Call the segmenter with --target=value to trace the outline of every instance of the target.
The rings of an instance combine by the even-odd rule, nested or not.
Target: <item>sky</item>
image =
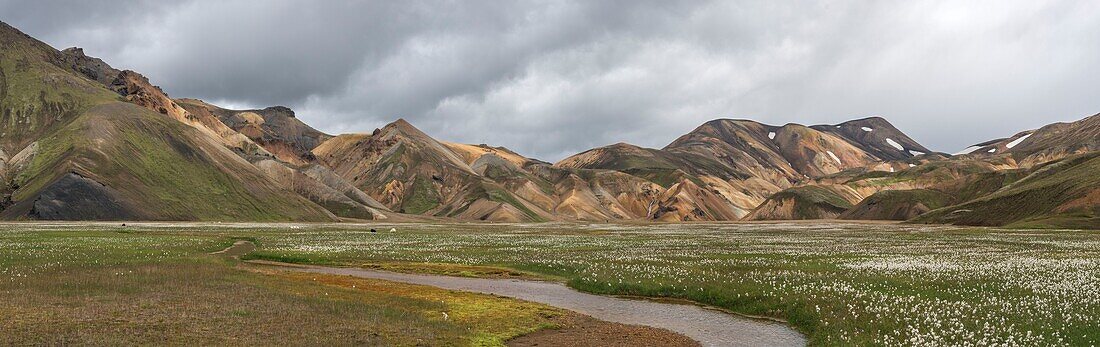
[[[1100,1],[671,1],[667,0],[495,1],[305,1],[259,0],[106,1],[0,0],[0,19],[57,48],[77,46],[118,68],[139,71],[174,97],[196,97],[231,109],[291,106],[301,120],[329,134],[369,132],[401,117],[440,140],[508,147],[527,156],[554,161],[591,148],[621,142],[659,148],[710,119],[743,118],[770,124],[833,124],[861,117],[882,116],[926,147],[951,154],[972,144],[1057,122],[1077,120],[1100,112]]]

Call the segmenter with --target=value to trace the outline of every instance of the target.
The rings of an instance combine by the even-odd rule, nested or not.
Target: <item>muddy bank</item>
[[[571,313],[558,322],[559,328],[541,330],[512,339],[505,343],[510,347],[624,347],[648,346],[679,347],[699,347],[699,343],[683,335],[666,330],[647,326],[631,325],[602,321],[575,313]]]

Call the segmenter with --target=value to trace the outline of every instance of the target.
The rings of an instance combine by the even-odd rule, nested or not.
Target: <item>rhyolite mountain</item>
[[[1016,162],[1022,167],[1029,167],[1074,155],[1100,150],[1100,113],[1075,122],[1050,124],[1039,129],[1024,131],[1018,133],[1010,137],[992,140],[976,144],[957,154],[972,157],[1003,157],[1010,158]]]
[[[783,196],[789,209],[804,211],[801,216],[827,215],[837,209],[810,203],[812,195],[791,200],[790,195],[809,191],[803,187],[831,188],[823,191],[834,192],[850,189],[857,193],[859,202],[839,215],[839,219],[885,220],[907,220],[920,223],[942,223],[995,226],[1100,229],[1100,161],[1097,157],[1097,141],[1100,137],[1100,116],[1094,115],[1075,122],[1053,124],[1034,130],[1021,132],[1009,137],[980,143],[955,156],[924,155],[917,157],[925,161],[894,172],[860,169],[850,170],[818,178],[787,194],[775,194],[753,214],[758,219],[798,219],[780,214],[768,215]]]
[[[773,194],[802,184],[814,178],[858,168],[899,169],[918,162],[914,157],[931,152],[898,130],[882,118],[874,117],[832,125],[806,126],[795,124],[776,126],[745,120],[720,119],[708,122],[661,149],[649,149],[626,144],[619,144],[593,149],[567,158],[554,165],[565,168],[616,170],[655,182],[669,188],[676,186],[688,187],[690,200],[701,202],[704,213],[694,219],[729,220],[745,217]],[[760,219],[785,219],[760,216]]]
[[[297,119],[293,110],[282,106],[276,106],[255,110],[229,110],[195,99],[178,99],[174,101],[192,114],[201,116],[205,119],[215,119],[234,131],[246,137],[280,160],[295,164],[301,164],[313,162],[311,150],[332,137],[311,127]]]
[[[135,94],[113,90],[101,82],[110,79],[112,84],[126,85],[125,76],[89,78],[84,72],[73,69],[69,56],[0,22],[0,152],[4,197],[2,217],[6,219],[58,219],[75,220],[98,219],[183,220],[286,220],[331,221],[334,216],[306,199],[275,184],[254,166],[226,147],[224,139],[197,127],[168,115],[172,109],[153,110],[130,96]]]
[[[555,163],[529,158],[503,147],[439,141],[401,119],[368,133],[330,135],[308,126],[289,108],[278,106],[246,110],[231,110],[196,99],[174,99],[138,72],[118,69],[76,47],[60,51],[0,23],[0,216],[4,219],[80,220],[212,220],[235,221],[475,220],[513,222],[550,221],[716,221],[814,219],[909,220],[913,222],[1034,227],[1100,228],[1100,151],[1100,115],[1069,123],[1060,123],[981,143],[955,156],[929,150],[878,116],[829,125],[770,125],[748,120],[720,119],[708,122],[659,149],[620,143],[584,151]]]
[[[677,214],[668,213],[679,191],[669,191],[650,181],[612,170],[562,169],[548,163],[524,157],[505,148],[485,145],[470,145],[437,141],[404,120],[399,120],[367,134],[344,134],[326,141],[312,151],[317,161],[327,166],[394,212],[470,220],[510,221],[660,219],[670,219]]]

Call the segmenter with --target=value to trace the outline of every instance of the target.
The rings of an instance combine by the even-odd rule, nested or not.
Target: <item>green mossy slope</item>
[[[887,190],[876,193],[868,197],[841,215],[839,219],[866,220],[907,220],[929,211],[949,205],[952,201],[952,197],[945,193],[927,189],[915,189],[911,190]]]
[[[276,186],[253,166],[194,128],[139,106],[123,102],[117,94],[65,67],[60,52],[0,22],[0,150],[14,154],[37,142],[37,149],[24,166],[0,176],[10,178],[2,186],[0,193],[10,194],[12,202],[0,214],[5,219],[70,219],[133,218],[157,220],[310,221],[330,221],[333,217],[320,207],[291,192]],[[92,211],[90,201],[111,201],[102,208],[124,211]],[[45,196],[54,201],[37,200]]]
[[[989,195],[958,205],[935,210],[914,220],[923,223],[948,223],[966,225],[1006,226],[1036,228],[1073,228],[1100,229],[1100,152],[1093,152],[1068,158],[1036,167],[1025,177]]]

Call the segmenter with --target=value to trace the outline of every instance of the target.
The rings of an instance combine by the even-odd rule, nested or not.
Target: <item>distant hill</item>
[[[1022,177],[1003,184],[1001,188],[963,203],[938,209],[918,217],[913,221],[928,223],[950,223],[954,224],[1032,227],[1100,229],[1100,152],[1089,152],[1038,165],[1026,171]]]
[[[909,162],[920,162],[912,158],[931,152],[880,118],[868,118],[834,125],[803,126],[796,124],[773,126],[747,120],[720,119],[708,122],[661,149],[648,149],[626,144],[619,144],[593,149],[567,158],[554,165],[565,168],[616,170],[658,183],[664,187],[681,184],[699,187],[700,194],[689,199],[701,202],[702,209],[712,220],[731,220],[746,216],[773,194],[817,178],[853,169],[877,168],[884,170],[906,167]],[[765,218],[758,215],[754,219]]]
[[[498,183],[480,174],[456,152],[446,145],[430,137],[404,120],[399,120],[369,134],[347,134],[337,136],[324,142],[311,151],[315,158],[392,210],[400,213],[482,220],[511,221],[537,221],[546,219],[548,213],[517,199],[514,195]],[[482,173],[492,170],[508,170],[515,167],[515,163],[502,159],[493,163],[478,163]]]
[[[994,157],[998,156],[1009,157],[1018,162],[1020,166],[1029,167],[1073,155],[1100,150],[1100,113],[1074,122],[1050,124],[1039,129],[1020,132],[1010,137],[983,142],[970,147],[958,154],[975,157]]]

